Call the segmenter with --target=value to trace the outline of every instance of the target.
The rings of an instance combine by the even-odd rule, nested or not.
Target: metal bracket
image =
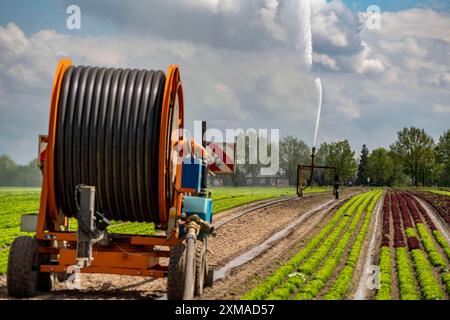
[[[209,235],[215,235],[215,231],[213,226],[209,223],[200,218],[198,215],[194,214],[188,216],[187,220],[184,226],[186,234],[188,234],[190,229],[195,230],[195,234],[197,235],[201,232],[204,232]]]
[[[97,243],[106,245],[109,241],[106,229],[110,222],[101,214],[95,211],[95,186],[78,185],[77,188],[77,193],[79,202],[78,213],[77,249],[76,258],[78,267],[86,267],[90,265],[93,259],[92,252],[93,245]]]

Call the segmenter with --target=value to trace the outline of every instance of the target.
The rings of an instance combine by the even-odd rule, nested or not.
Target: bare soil
[[[368,279],[370,275],[370,266],[377,264],[379,259],[381,239],[382,219],[382,211],[385,194],[379,197],[374,209],[371,223],[370,223],[360,256],[357,264],[355,268],[355,275],[351,284],[349,292],[349,298],[357,300],[364,300],[369,299],[374,296],[375,291],[368,288]]]

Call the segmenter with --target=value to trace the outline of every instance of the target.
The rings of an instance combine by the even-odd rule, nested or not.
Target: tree
[[[3,186],[14,186],[15,181],[15,175],[17,170],[17,166],[14,160],[12,160],[10,156],[6,155],[2,155],[1,157],[0,155],[0,185]]]
[[[235,173],[229,176],[230,178],[230,183],[227,183],[227,185],[231,185],[235,187],[244,186],[246,185],[245,171],[243,167],[245,166],[243,165],[236,165],[235,172]]]
[[[450,129],[443,133],[443,135],[439,137],[439,142],[436,147],[436,155],[437,161],[440,165],[439,180],[440,184],[447,186],[450,186]]]
[[[405,128],[397,132],[397,141],[391,146],[391,150],[402,163],[406,174],[410,175],[414,182],[415,186],[418,186],[419,182],[419,174],[422,173],[424,177],[427,169],[430,167],[430,159],[434,159],[434,153],[433,149],[434,141],[424,130],[415,127]]]
[[[389,155],[393,162],[393,168],[391,177],[389,179],[388,185],[392,187],[393,186],[405,186],[409,184],[411,180],[409,176],[404,173],[404,169],[403,165],[400,161],[396,161],[397,157],[390,149],[389,151]]]
[[[41,181],[42,175],[38,167],[37,159],[31,161],[26,165],[22,166],[18,166],[17,175],[16,173],[15,181],[17,186],[30,187],[35,187],[41,185]]]
[[[12,160],[10,156],[6,155],[2,155],[0,158],[0,186],[13,187],[35,187],[40,186],[41,180],[41,173],[38,168],[36,159],[32,161],[26,165],[18,165]]]
[[[355,177],[357,166],[355,158],[355,152],[352,150],[348,141],[344,140],[339,142],[331,143],[329,147],[329,152],[326,159],[326,165],[336,167],[341,180],[349,179],[353,179]]]
[[[308,146],[301,140],[295,137],[291,136],[287,136],[281,139],[280,146],[280,168],[284,176],[289,180],[289,185],[294,185],[296,182],[297,169],[298,165],[303,163],[307,163],[310,156],[310,151]]]
[[[389,153],[389,151],[383,148],[378,148],[373,150],[369,157],[368,156],[367,169],[368,177],[370,177],[371,184],[378,186],[389,185],[392,183],[392,178],[394,174],[394,162]]]
[[[238,165],[239,169],[236,170],[238,174],[232,184],[242,184],[242,177],[245,181],[245,177],[248,173],[252,177],[253,185],[256,185],[256,179],[260,172],[262,165],[258,158],[258,148],[265,138],[258,135],[256,131],[252,130],[247,131],[238,135],[236,140],[238,145],[237,150],[237,156],[242,162]]]
[[[319,147],[316,153],[315,161],[316,165],[326,166],[327,157],[329,153],[330,145],[324,142]],[[317,181],[319,185],[324,185],[333,183],[334,179],[334,176],[331,176],[330,173],[325,170],[316,170],[315,174],[314,175],[314,181]]]
[[[367,182],[368,174],[367,175],[368,167],[368,163],[369,151],[365,144],[362,147],[359,165],[358,164],[357,183],[359,185],[366,185],[368,181]]]

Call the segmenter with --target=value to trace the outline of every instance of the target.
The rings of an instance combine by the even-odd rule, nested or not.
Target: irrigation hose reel
[[[189,299],[202,291],[209,272],[206,254],[197,255],[197,250],[207,251],[207,237],[212,231],[212,201],[207,195],[208,153],[201,145],[186,139],[182,133],[184,126],[183,89],[178,66],[171,64],[166,75],[163,71],[74,66],[68,58],[59,62],[54,78],[50,109],[49,133],[45,140],[47,145],[45,159],[40,159],[43,172],[41,199],[35,237],[16,241],[35,243],[28,246],[30,255],[39,257],[25,267],[30,272],[37,272],[38,277],[47,277],[50,273],[63,274],[74,265],[81,267],[81,272],[160,277],[168,276],[168,298]],[[133,222],[153,222],[158,230],[165,230],[165,235],[144,236],[140,235],[109,234],[107,228],[110,221]],[[14,271],[24,264],[13,257],[9,259],[8,284],[10,296],[33,296],[39,284],[26,285],[26,277]],[[69,218],[78,219],[78,232],[69,230]],[[169,257],[169,266],[163,264],[160,259]],[[170,250],[160,250],[161,246]]]

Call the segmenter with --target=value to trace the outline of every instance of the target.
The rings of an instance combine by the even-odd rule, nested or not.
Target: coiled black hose
[[[162,71],[154,71],[123,69],[100,68],[81,66],[71,66],[65,72],[61,87],[61,95],[59,100],[55,144],[55,190],[57,203],[67,217],[77,217],[77,211],[74,195],[76,186],[82,184],[96,186],[96,210],[105,215],[108,219],[122,221],[154,222],[159,225],[158,184],[158,167],[160,120],[166,78]]]

